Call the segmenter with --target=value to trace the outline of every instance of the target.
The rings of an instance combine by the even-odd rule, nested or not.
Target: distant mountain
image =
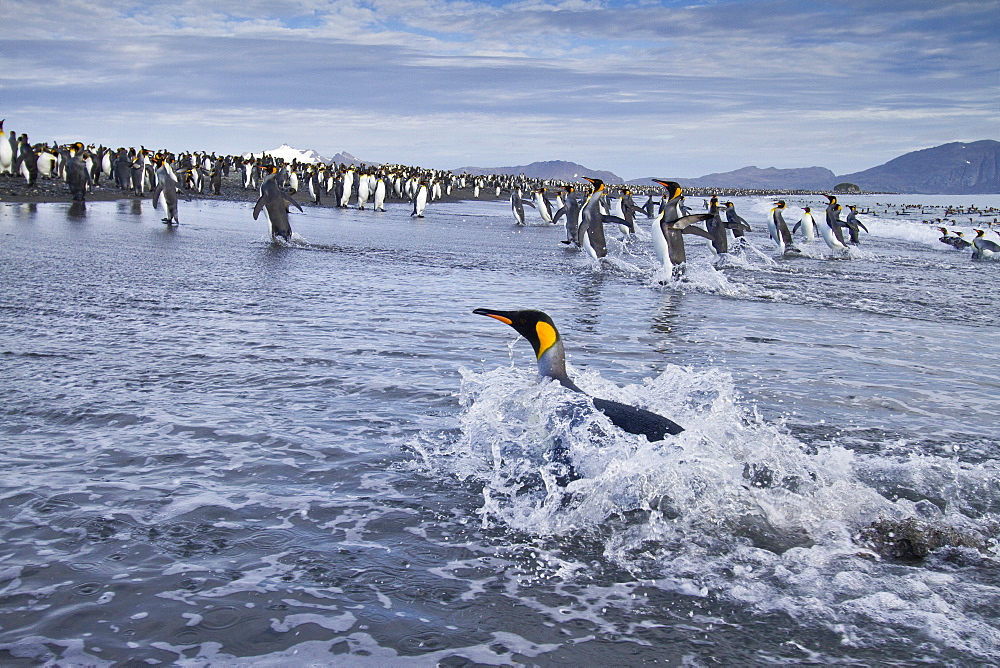
[[[504,174],[517,175],[524,174],[527,178],[570,182],[575,181],[584,182],[583,176],[598,178],[609,184],[622,184],[624,179],[608,171],[594,170],[575,163],[564,161],[542,161],[520,166],[514,166],[491,168],[474,167],[470,166],[452,170],[454,174],[466,173],[474,175],[485,175]]]
[[[836,180],[855,183],[865,190],[926,194],[971,194],[1000,193],[1000,142],[992,140],[983,140],[970,143],[954,142],[905,154],[879,166],[864,171],[839,176]]]
[[[864,171],[836,176],[828,169],[821,167],[787,169],[747,167],[729,172],[711,174],[697,178],[677,179],[685,187],[828,191],[841,182],[853,183],[868,191],[911,193],[916,194],[975,194],[1000,193],[1000,141],[982,140],[970,143],[956,142],[907,153],[884,164]],[[628,181],[636,185],[653,185],[650,178]]]
[[[379,164],[368,161],[361,160],[344,151],[345,152],[339,152],[330,158],[327,162],[359,165],[364,164],[370,165]]]
[[[286,144],[282,144],[280,147],[253,154],[247,153],[242,157],[250,157],[259,158],[267,155],[284,160],[285,162],[290,163],[294,160],[303,163],[312,164],[322,162],[328,162],[328,160],[313,150],[302,150],[296,149]]]
[[[284,160],[287,164],[295,160],[301,163],[310,164],[320,163],[366,164],[376,164],[363,161],[346,152],[340,152],[329,158],[324,157],[314,150],[303,150],[294,148],[287,144],[283,144],[279,148],[263,151],[262,153],[246,154],[242,157],[250,157],[259,158],[266,154]]]
[[[715,173],[692,179],[675,179],[685,187],[758,189],[765,190],[829,190],[838,182],[835,174],[827,168],[817,167],[782,169],[771,167],[762,169],[755,166],[751,166],[724,173]],[[655,185],[650,178],[628,181],[634,185]]]

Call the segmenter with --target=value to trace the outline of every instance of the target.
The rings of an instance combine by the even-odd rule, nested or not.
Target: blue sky
[[[857,2],[747,1],[621,1],[315,0],[103,0],[0,0],[0,118],[35,141],[83,142],[233,153],[273,148],[283,143],[329,155],[344,150],[362,159],[447,169],[520,165],[541,160],[569,160],[630,179],[651,176],[685,178],[745,167],[826,167],[841,175],[875,166],[904,153],[949,142],[1000,138],[1000,4],[997,0]]]

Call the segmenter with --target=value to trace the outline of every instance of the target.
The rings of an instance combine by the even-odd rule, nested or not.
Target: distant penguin
[[[354,167],[350,166],[343,174],[339,205],[342,208],[347,208],[351,197],[353,193],[355,174]]]
[[[803,215],[800,221],[796,223],[792,230],[793,236],[801,227],[803,236],[807,242],[811,242],[815,241],[816,235],[816,225],[812,215],[810,207],[805,207]]]
[[[69,187],[73,200],[81,202],[85,201],[86,192],[91,183],[90,172],[86,164],[87,153],[83,149],[83,145],[79,142],[75,145],[76,149],[74,154],[67,163],[66,172],[66,181]]]
[[[38,156],[30,144],[26,134],[22,134],[19,143],[19,151],[17,161],[19,165],[19,170],[29,188],[34,186],[38,176]]]
[[[267,168],[270,175],[261,183],[260,190],[261,194],[255,205],[253,212],[253,219],[257,220],[262,209],[266,209],[270,225],[271,237],[280,237],[286,241],[291,237],[292,231],[288,219],[288,205],[291,204],[303,212],[302,206],[290,196],[282,191],[273,177],[277,172],[277,168],[271,166]]]
[[[843,224],[839,217],[841,207],[837,202],[837,197],[830,195],[824,195],[830,201],[826,209],[825,223],[819,226],[820,232],[828,246],[834,250],[845,250],[847,246],[844,240],[841,228]]]
[[[57,159],[55,153],[49,149],[43,148],[39,154],[36,161],[37,170],[39,175],[44,178],[53,178]]]
[[[965,239],[963,233],[957,230],[955,234],[950,234],[946,227],[937,227],[937,229],[944,235],[939,238],[939,241],[959,250],[963,250],[973,245],[973,244]]]
[[[3,124],[6,119],[0,120],[0,174],[14,174],[14,168],[15,152],[9,140],[8,134],[12,135],[12,132],[8,133],[3,130]]]
[[[221,195],[223,168],[219,163],[216,163],[211,170],[210,175],[210,180],[212,191],[215,195]]]
[[[319,205],[321,204],[321,195],[322,187],[320,183],[318,172],[315,169],[311,169],[307,177],[307,185],[310,196],[314,204]]]
[[[358,209],[362,211],[372,194],[372,177],[368,174],[360,174],[358,180]]]
[[[771,238],[777,245],[781,253],[794,252],[798,252],[793,244],[791,234],[783,218],[783,212],[787,203],[780,199],[770,211],[768,223],[769,234]]]
[[[428,185],[426,180],[421,180],[415,193],[412,200],[413,204],[413,209],[410,215],[420,218],[424,218],[424,213],[429,197],[429,192]]]
[[[506,311],[478,308],[473,313],[490,317],[512,327],[531,344],[535,353],[539,372],[542,377],[553,379],[571,391],[586,394],[569,377],[566,371],[564,347],[560,336],[551,318],[543,312],[534,310]],[[671,435],[678,435],[685,430],[672,420],[647,410],[610,400],[590,397],[596,409],[604,413],[611,422],[626,432],[644,436],[651,441],[660,441]]]
[[[387,185],[384,176],[378,176],[375,182],[374,191],[374,202],[373,206],[375,211],[381,212],[385,212],[385,200],[387,196]]]
[[[154,209],[163,206],[166,212],[166,217],[161,220],[168,225],[179,224],[177,192],[177,181],[165,158],[157,155],[153,163],[157,165],[156,174],[156,184],[152,197]]]
[[[850,241],[854,246],[859,244],[860,229],[864,229],[865,233],[869,232],[862,222],[857,217],[856,205],[849,205],[850,212],[843,224],[850,230]]]

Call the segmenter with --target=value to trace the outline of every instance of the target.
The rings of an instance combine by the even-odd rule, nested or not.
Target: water
[[[0,659],[3,665],[324,665],[847,663],[852,665],[997,663],[1000,652],[998,357],[1000,262],[978,262],[941,244],[917,211],[861,216],[872,233],[843,258],[812,244],[797,258],[778,258],[766,237],[767,198],[739,198],[736,207],[754,226],[751,251],[717,272],[703,242],[690,243],[686,280],[660,284],[645,223],[636,242],[613,243],[604,269],[557,243],[563,232],[542,226],[515,228],[505,202],[437,203],[418,221],[400,204],[383,213],[309,208],[292,216],[292,242],[272,244],[248,203],[181,202],[181,227],[168,229],[148,203],[0,204],[0,427],[4,478],[0,485]],[[688,428],[678,437],[654,444],[616,430],[599,415],[567,421],[565,390],[537,380],[530,346],[507,326],[471,313],[476,307],[538,308],[552,315],[566,342],[570,372],[587,391],[660,411]],[[553,482],[546,448],[559,437],[583,477],[562,488]],[[869,196],[850,199],[864,208],[878,201],[1000,205],[1000,196],[950,198]],[[821,198],[789,198],[788,221],[804,206]]]

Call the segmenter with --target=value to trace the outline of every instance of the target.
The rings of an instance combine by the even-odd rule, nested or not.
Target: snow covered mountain
[[[259,158],[266,154],[284,160],[287,164],[296,159],[299,163],[312,164],[321,163],[332,164],[344,163],[351,164],[371,164],[357,158],[346,152],[339,152],[331,158],[326,158],[314,150],[302,150],[283,143],[280,147],[258,153],[247,153],[242,156],[246,158]]]
[[[283,144],[275,149],[267,150],[260,153],[250,153],[244,154],[243,158],[260,158],[266,155],[281,159],[288,163],[297,160],[301,163],[312,164],[322,162],[327,162],[329,161],[314,150],[305,150],[295,149],[287,144]]]

